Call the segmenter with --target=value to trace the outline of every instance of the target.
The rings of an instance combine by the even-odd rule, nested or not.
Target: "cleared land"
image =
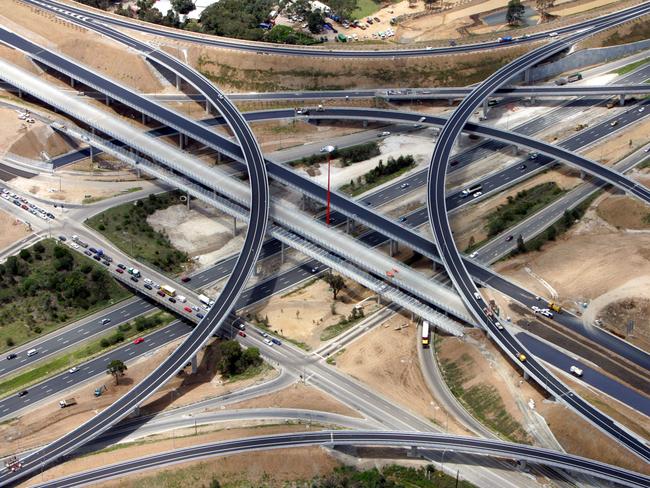
[[[27,229],[25,225],[17,221],[16,217],[0,209],[0,249],[4,249],[15,242],[30,234],[29,230]]]

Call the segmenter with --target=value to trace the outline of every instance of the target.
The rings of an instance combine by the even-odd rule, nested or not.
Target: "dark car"
[[[110,267],[110,263],[108,261],[104,260],[102,260],[102,264],[108,267],[109,265]]]
[[[125,268],[127,267],[123,264],[119,263],[118,265],[117,263],[117,267],[123,270],[127,269]]]
[[[152,286],[148,284],[144,284],[144,288],[149,289],[147,290],[152,290]]]
[[[514,236],[511,235],[507,236],[505,240],[506,242],[510,242],[513,238],[513,237]]]
[[[164,292],[160,290],[156,292],[158,293],[157,294],[162,297],[165,297],[166,296]]]
[[[113,258],[105,254],[103,255],[103,259],[110,263],[113,262]]]
[[[68,239],[65,236],[61,235],[58,237],[60,241],[64,242]]]
[[[96,255],[91,256],[97,261],[100,261],[101,259],[101,257],[100,256],[95,254]]]
[[[282,342],[278,339],[274,337],[272,337],[271,340],[273,343],[274,344],[278,345],[282,345]]]
[[[8,360],[14,359],[18,356],[17,355],[16,353],[11,353],[6,356],[7,361]]]
[[[198,313],[197,312],[196,317],[200,319],[204,318],[204,315],[202,313]]]
[[[525,164],[521,164],[523,165],[518,166],[518,170],[525,170],[527,166]]]
[[[405,222],[407,219],[408,218],[404,216],[399,218],[399,222]]]
[[[172,297],[169,297],[168,300],[172,303],[176,303],[176,299]]]
[[[88,256],[92,256],[92,254],[89,250],[85,250],[84,253],[85,254]]]
[[[192,279],[189,277],[185,276],[181,278],[181,281],[184,283],[188,282]]]
[[[91,253],[96,254],[98,252],[97,249],[93,248],[95,247],[91,247],[88,249]]]
[[[18,393],[18,397],[22,397],[28,394],[28,390],[23,390]]]
[[[136,276],[132,276],[130,277],[131,281],[136,282],[136,283],[139,282],[138,278],[134,277]]]
[[[48,213],[46,214],[48,218],[53,219],[55,219],[55,217],[52,213]]]
[[[451,166],[455,166],[459,164],[459,161],[457,160],[455,160],[451,162],[450,165]]]

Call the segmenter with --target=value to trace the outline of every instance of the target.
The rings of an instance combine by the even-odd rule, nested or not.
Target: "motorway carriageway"
[[[598,329],[584,327],[581,321],[568,315],[556,315],[556,320],[610,349],[614,352],[632,361],[650,371],[650,357],[642,351]],[[560,146],[570,150],[576,150],[611,133],[610,120],[614,119],[618,120],[617,131],[645,116],[650,112],[639,113],[635,105],[624,112],[579,133],[563,142]],[[549,164],[551,159],[541,154],[535,161],[521,161],[527,166],[524,171],[517,169],[518,163],[483,180],[484,193],[501,187]],[[369,206],[403,195],[405,191],[399,187],[406,182],[412,190],[424,183],[424,172],[420,171],[372,195],[363,198],[364,203]],[[495,281],[495,275],[477,266],[471,273],[480,275],[481,280],[529,306],[536,303],[534,295],[500,279]],[[420,210],[406,216],[405,226],[414,227],[426,222],[426,211]],[[449,196],[447,200],[450,211],[472,199],[462,199],[459,191]],[[293,110],[256,113],[256,119],[272,117],[292,116]],[[471,151],[454,159],[460,162],[453,170],[470,164],[474,159]],[[527,132],[547,125],[541,121],[536,121],[533,129],[525,128]],[[208,278],[209,270],[203,274],[205,282],[213,281],[220,277],[212,275],[212,279]],[[365,243],[378,244],[386,239],[379,240],[374,236]],[[650,68],[646,68],[636,76],[645,79]],[[79,157],[79,153],[73,153],[62,157],[68,160]],[[477,149],[482,155],[488,150],[483,143]],[[341,223],[344,218],[335,212],[333,216]],[[264,256],[270,255],[265,251],[270,244],[265,244]],[[496,141],[490,141],[487,145],[492,146]],[[276,244],[275,251],[279,250],[280,245]],[[556,120],[557,114],[551,119]],[[154,133],[160,133],[157,128]]]
[[[525,332],[520,332],[515,334],[518,340],[535,356],[565,373],[569,372],[571,366],[576,366],[583,370],[580,380],[592,386],[620,402],[650,417],[650,398],[622,384],[594,369],[586,365],[578,359],[571,357],[545,342],[538,339]]]
[[[495,89],[503,85],[514,76],[584,38],[650,12],[650,5],[643,4],[631,12],[615,13],[602,23],[587,31],[572,35],[537,49],[520,57],[501,68],[478,85],[474,91],[464,99],[441,130],[431,158],[427,189],[427,205],[430,223],[434,238],[440,249],[444,264],[453,283],[474,316],[504,352],[541,386],[593,425],[626,447],[635,454],[646,461],[650,460],[650,451],[640,436],[632,432],[595,408],[569,389],[533,357],[507,330],[500,326],[498,317],[488,317],[483,299],[473,281],[455,244],[449,222],[444,194],[447,168],[450,161],[452,148],[472,113]],[[605,172],[600,167],[595,175],[601,178]]]
[[[271,54],[318,57],[339,58],[387,58],[432,56],[444,54],[452,54],[486,50],[528,43],[528,42],[549,39],[549,32],[534,33],[525,38],[514,39],[508,43],[501,43],[497,41],[489,41],[478,44],[469,44],[446,47],[407,49],[377,50],[341,50],[289,47],[282,45],[241,40],[216,36],[202,37],[182,30],[166,29],[144,22],[139,22],[115,15],[101,14],[96,11],[82,8],[49,0],[22,0],[28,4],[49,10],[69,20],[74,17],[77,21],[102,23],[181,41],[264,54]],[[559,34],[572,32],[587,28],[602,22],[599,17],[569,26],[557,28],[553,31]]]

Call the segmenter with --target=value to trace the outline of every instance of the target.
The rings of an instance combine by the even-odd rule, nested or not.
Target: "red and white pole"
[[[326,225],[329,226],[330,224],[330,188],[331,180],[330,182],[331,168],[331,151],[328,151],[328,174],[327,193],[327,197],[326,220]]]

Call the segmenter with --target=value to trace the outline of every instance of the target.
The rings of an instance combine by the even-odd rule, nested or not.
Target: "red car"
[[[118,273],[122,274],[125,272],[122,269],[118,268],[117,267],[115,271]]]
[[[139,344],[143,342],[144,342],[144,338],[140,337],[136,339],[133,342],[133,344]]]
[[[189,277],[185,276],[181,278],[181,281],[184,283],[188,282],[192,279]]]
[[[165,297],[166,296],[164,292],[160,290],[156,292],[158,293],[157,294],[162,297]]]
[[[192,313],[192,309],[190,307],[186,306],[184,307],[184,311],[188,313]]]
[[[242,331],[240,331],[239,330],[238,335],[242,337],[246,337],[246,333]]]

